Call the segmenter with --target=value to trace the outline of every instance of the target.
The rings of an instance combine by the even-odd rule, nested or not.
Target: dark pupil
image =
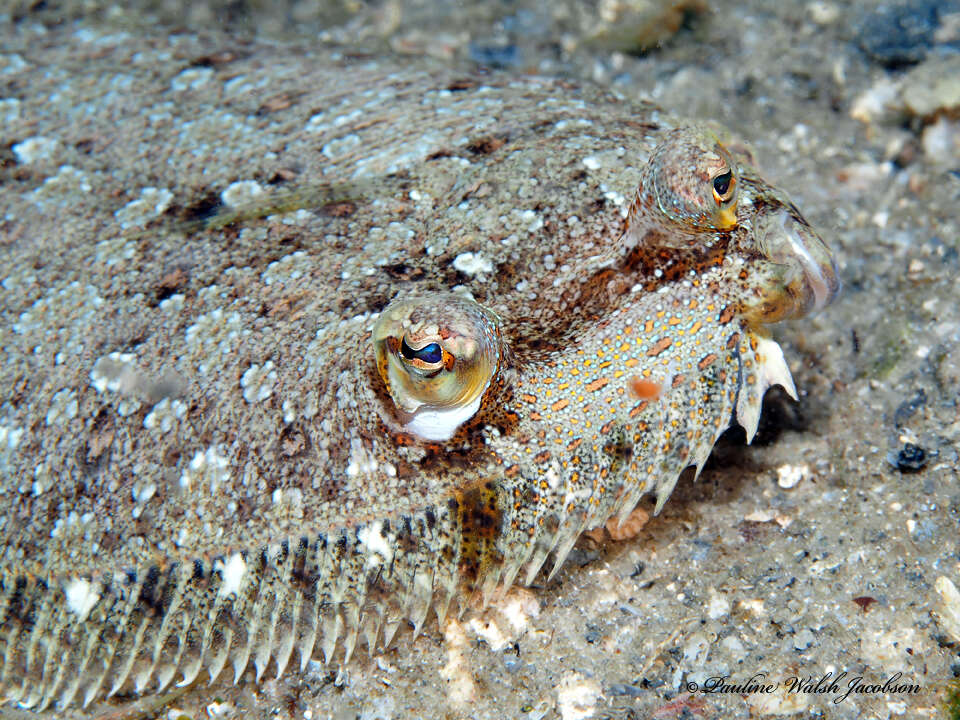
[[[728,192],[732,178],[732,171],[727,171],[727,172],[717,176],[713,181],[714,188],[718,195],[723,196]]]
[[[416,351],[408,345],[404,339],[402,339],[400,352],[403,357],[408,360],[417,359],[429,364],[439,363],[442,358],[442,349],[438,343],[431,343]]]

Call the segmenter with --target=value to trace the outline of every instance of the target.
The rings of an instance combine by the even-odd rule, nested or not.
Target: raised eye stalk
[[[396,300],[385,309],[374,328],[373,339],[379,373],[393,401],[395,413],[405,431],[429,441],[442,441],[451,438],[459,427],[479,410],[483,396],[500,367],[502,344],[498,316],[470,299],[450,293],[439,293],[433,296]]]
[[[696,231],[730,230],[737,225],[738,177],[739,171],[731,155],[714,134],[706,130],[692,127],[684,127],[673,131],[655,151],[650,161],[643,184],[650,187],[655,198],[656,206],[665,217],[680,227]]]

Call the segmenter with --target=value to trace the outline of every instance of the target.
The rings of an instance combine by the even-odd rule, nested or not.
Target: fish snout
[[[841,285],[836,264],[832,254],[824,241],[802,217],[790,207],[784,207],[765,217],[758,228],[759,246],[766,257],[782,270],[778,274],[783,285],[779,290],[784,293],[777,317],[765,319],[774,320],[789,317],[796,317],[820,310],[832,302],[839,293]]]

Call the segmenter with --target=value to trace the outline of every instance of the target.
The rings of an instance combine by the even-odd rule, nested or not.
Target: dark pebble
[[[695,539],[691,541],[693,546],[690,556],[692,560],[699,562],[705,561],[708,557],[712,548],[712,544],[711,542],[699,539]]]
[[[521,659],[514,656],[507,656],[504,660],[504,667],[508,673],[514,673],[521,669],[524,663]]]
[[[613,684],[608,687],[608,694],[612,696],[621,696],[638,697],[645,693],[646,689],[637,686],[626,684]]]
[[[572,567],[583,567],[598,559],[601,554],[600,549],[583,546],[584,547],[574,547],[566,558],[565,565]]]
[[[916,412],[920,408],[926,403],[927,398],[925,392],[922,388],[918,388],[916,394],[911,398],[905,401],[898,406],[894,414],[894,423],[897,428],[902,427]]]
[[[895,466],[902,472],[910,473],[919,471],[925,467],[927,463],[927,455],[924,449],[917,445],[910,443],[905,443],[903,447],[897,454],[895,460]]]
[[[516,45],[483,45],[471,43],[469,47],[469,56],[472,61],[480,65],[502,69],[518,67],[521,62],[521,55]]]
[[[881,5],[864,19],[857,35],[858,45],[872,60],[889,69],[901,68],[921,62],[934,45],[934,35],[940,24],[941,16],[960,10],[960,0],[909,0],[904,2]]]

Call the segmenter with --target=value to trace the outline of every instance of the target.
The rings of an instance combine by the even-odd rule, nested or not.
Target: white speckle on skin
[[[52,397],[50,407],[46,415],[46,425],[49,426],[59,423],[64,423],[71,420],[77,416],[79,407],[74,390],[67,388],[58,392]]]
[[[93,188],[86,173],[69,165],[63,165],[58,168],[57,173],[47,179],[29,195],[32,202],[38,207],[44,210],[73,208],[76,202],[76,193],[89,194]]]
[[[112,352],[98,359],[90,373],[91,385],[101,394],[108,391],[113,392],[129,391],[132,387],[135,371],[136,358],[133,354]]]
[[[328,158],[332,160],[337,160],[348,154],[360,144],[360,137],[355,134],[350,134],[339,138],[332,140],[323,146],[321,152]]]
[[[165,188],[146,187],[142,189],[139,198],[128,203],[113,213],[123,229],[134,227],[141,227],[162,214],[167,210],[173,198],[172,192]]]
[[[16,450],[24,433],[24,428],[4,423],[0,425],[0,455],[8,451]]]
[[[206,712],[208,716],[212,718],[217,717],[224,717],[229,715],[233,715],[236,709],[232,704],[220,700],[216,700],[206,706]],[[183,717],[182,713],[179,717]]]
[[[583,158],[582,162],[584,166],[590,170],[596,170],[600,168],[602,164],[598,158],[593,156],[590,156]]]
[[[455,269],[467,275],[487,274],[493,272],[493,264],[485,257],[481,253],[466,252],[460,254],[454,259],[453,264]]]
[[[619,207],[623,206],[625,203],[625,197],[621,194],[617,192],[613,191],[609,191],[604,193],[605,200],[606,199]]]
[[[164,433],[169,432],[173,427],[174,423],[185,415],[186,411],[186,406],[181,400],[172,400],[165,398],[158,403],[153,408],[146,416],[143,424],[146,429],[157,429]]]
[[[187,489],[195,485],[201,486],[205,481],[209,483],[209,489],[211,494],[215,493],[221,483],[227,481],[230,476],[227,459],[221,455],[216,447],[210,447],[204,452],[197,452],[191,460],[187,468],[183,471],[179,483],[182,488]]]
[[[52,138],[40,137],[38,136],[29,138],[12,146],[12,150],[17,159],[18,163],[25,165],[52,158],[59,145],[58,141]]]
[[[248,180],[235,182],[229,185],[221,194],[221,200],[226,206],[237,208],[251,205],[255,203],[265,192],[264,188],[256,181]]]
[[[151,482],[146,483],[142,481],[136,484],[131,492],[132,498],[136,504],[132,511],[133,518],[139,518],[142,514],[146,503],[155,495],[157,487],[155,483]]]
[[[79,617],[81,622],[85,619],[101,597],[99,586],[83,578],[77,578],[70,581],[65,588],[65,592],[68,609]]]
[[[165,312],[178,313],[183,309],[185,302],[185,296],[179,292],[161,301],[159,305],[160,309]]]
[[[30,67],[20,54],[16,53],[4,54],[0,56],[0,74],[13,74]]]
[[[375,521],[357,531],[357,536],[360,544],[364,546],[370,555],[367,562],[371,566],[383,563],[388,565],[392,562],[394,555],[393,549],[389,545],[385,537],[384,539],[382,522]]]
[[[274,367],[273,361],[268,361],[262,366],[255,364],[251,365],[243,375],[241,379],[241,385],[243,389],[243,397],[249,403],[255,403],[267,399],[272,395],[278,375]]]
[[[186,329],[186,344],[200,361],[198,366],[201,372],[206,373],[216,361],[233,349],[236,339],[246,332],[242,327],[240,314],[236,312],[226,314],[221,307],[210,312],[199,315],[195,323]],[[220,289],[216,286],[198,292],[198,300],[209,302],[219,299],[218,293]]]
[[[237,594],[241,588],[244,576],[247,570],[246,562],[240,553],[235,553],[228,558],[223,567],[222,572],[223,581],[218,592],[219,596],[227,596],[231,594]]]
[[[206,84],[213,76],[213,68],[189,68],[184,70],[172,79],[170,88],[174,91],[194,90]]]
[[[4,98],[0,100],[0,120],[9,123],[16,121],[19,117],[20,113],[20,100],[16,98]]]
[[[376,459],[364,446],[363,442],[358,438],[353,438],[350,443],[351,447],[349,462],[345,473],[350,477],[356,477],[362,474],[372,474],[378,471],[378,463]]]

